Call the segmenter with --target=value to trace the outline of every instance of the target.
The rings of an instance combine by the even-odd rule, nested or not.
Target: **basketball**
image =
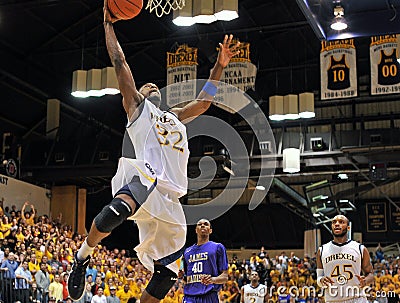
[[[133,18],[139,14],[143,6],[143,0],[107,0],[108,2],[108,7],[111,13],[115,17],[119,19],[126,20]]]

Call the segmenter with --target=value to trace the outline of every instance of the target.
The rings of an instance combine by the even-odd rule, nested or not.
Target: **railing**
[[[31,298],[31,287],[29,284],[29,288],[21,289],[26,286],[24,279],[18,279],[9,278],[9,273],[6,271],[0,271],[0,303],[12,303],[16,302],[25,303],[32,303],[30,302],[39,303],[47,303],[45,296],[42,296],[39,291],[35,297]]]
[[[384,247],[382,247],[382,252],[383,250],[384,255],[389,256],[393,255],[398,256],[400,255],[400,247],[399,243],[393,243],[395,244],[388,245]]]

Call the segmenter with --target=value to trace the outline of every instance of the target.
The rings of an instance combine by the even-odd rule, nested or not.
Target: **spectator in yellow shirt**
[[[21,212],[24,219],[27,224],[32,226],[35,225],[34,218],[35,218],[35,214],[36,212],[34,207],[32,203],[31,206],[31,212],[25,212],[26,206],[30,204],[28,201],[26,201],[23,206]]]
[[[134,294],[129,289],[129,285],[125,284],[123,289],[118,291],[117,292],[117,296],[120,300],[121,303],[127,303],[130,298],[134,298]]]
[[[231,292],[230,294],[229,288],[227,284],[224,284],[222,288],[219,293],[219,298],[220,302],[226,302],[226,300],[231,296]]]
[[[60,277],[57,273],[54,277],[54,281],[49,285],[49,297],[53,297],[56,298],[57,301],[62,301],[63,299],[63,286],[60,282]]]
[[[22,226],[18,226],[17,232],[16,235],[17,241],[23,243],[25,242],[25,236],[23,232],[23,228]]]
[[[115,290],[116,288],[114,284],[113,279],[109,279],[107,283],[106,282],[104,290],[104,294],[106,297],[110,296],[111,292],[110,291],[113,286]]]
[[[138,300],[139,300],[145,288],[145,284],[144,286],[142,279],[136,279],[136,281],[132,286],[133,289],[131,289],[134,295],[134,297]]]
[[[105,276],[105,280],[107,281],[111,278],[119,278],[119,277],[116,271],[116,267],[114,263],[113,265],[110,266],[110,269],[106,272]]]
[[[30,258],[28,265],[29,270],[31,273],[33,277],[39,269],[40,271],[40,265],[36,257],[36,255],[35,253],[31,253]]]
[[[9,223],[9,220],[7,216],[4,216],[1,223],[0,227],[0,231],[2,234],[3,238],[5,238],[10,234],[10,230],[12,225],[13,224]]]
[[[381,282],[383,285],[382,280],[382,272],[379,270],[376,275],[375,277],[374,275],[375,285],[377,290],[380,290],[381,288]]]
[[[175,293],[175,289],[176,288],[172,287],[164,298],[164,299],[161,300],[160,303],[178,303],[178,297]]]
[[[400,284],[400,267],[399,269],[398,267],[397,272],[393,277],[393,281],[395,284],[398,283]]]

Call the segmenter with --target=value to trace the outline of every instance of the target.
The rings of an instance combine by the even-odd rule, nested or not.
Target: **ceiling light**
[[[260,190],[264,191],[265,189],[265,187],[261,185],[257,185],[255,188],[258,190]]]
[[[192,14],[193,14],[193,1],[191,0],[185,0],[185,5],[182,9],[174,10],[173,13],[173,23],[178,26],[190,26],[196,23],[195,22],[195,21]]]
[[[315,217],[319,217],[322,216],[318,213],[314,213],[313,216]]]
[[[331,24],[331,28],[334,30],[340,31],[346,29],[347,27],[347,25],[344,19],[345,18],[340,17],[336,17],[334,23]]]
[[[102,90],[104,94],[113,95],[120,93],[119,86],[116,74],[115,69],[114,67],[106,67],[102,69],[101,74],[101,84]]]
[[[219,20],[226,21],[230,21],[239,17],[238,12],[238,0],[215,0],[215,17]]]
[[[292,120],[298,119],[299,118],[298,101],[298,96],[293,94],[289,94],[284,96],[283,99],[284,115],[285,119]]]
[[[214,14],[214,0],[195,0],[193,4],[193,18],[196,23],[200,23],[209,24],[217,20],[216,16]]]
[[[283,172],[291,173],[295,173],[300,171],[300,150],[296,148],[287,148],[283,150]]]
[[[331,28],[334,30],[340,31],[346,29],[347,27],[347,23],[345,22],[344,15],[344,11],[343,7],[339,6],[336,6],[334,9],[334,15],[335,17],[332,24],[331,23]]]
[[[299,114],[300,118],[313,118],[315,117],[314,104],[314,94],[309,92],[307,92],[299,94]]]
[[[283,105],[283,96],[280,96],[276,95],[274,96],[270,96],[269,99],[269,116],[270,120],[277,121],[281,121],[285,119]]]
[[[89,96],[86,89],[87,87],[87,71],[85,70],[77,70],[73,72],[72,86],[72,90],[71,95],[75,96],[73,97],[85,98]]]
[[[100,69],[92,69],[88,71],[87,76],[87,92],[89,96],[100,97],[105,95],[105,94],[102,90],[102,81],[101,77],[102,75],[102,70]]]
[[[345,173],[339,173],[338,176],[339,179],[346,180],[348,179],[348,175]]]

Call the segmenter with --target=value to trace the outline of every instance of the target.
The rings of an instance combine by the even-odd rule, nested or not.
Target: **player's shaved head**
[[[209,220],[204,218],[203,218],[199,220],[198,220],[196,224],[196,225],[200,225],[204,223],[208,223],[208,224],[211,228],[211,224]]]
[[[342,215],[337,215],[332,219],[332,223],[334,223],[334,222],[342,220],[346,222],[348,226],[350,221],[346,216]]]

